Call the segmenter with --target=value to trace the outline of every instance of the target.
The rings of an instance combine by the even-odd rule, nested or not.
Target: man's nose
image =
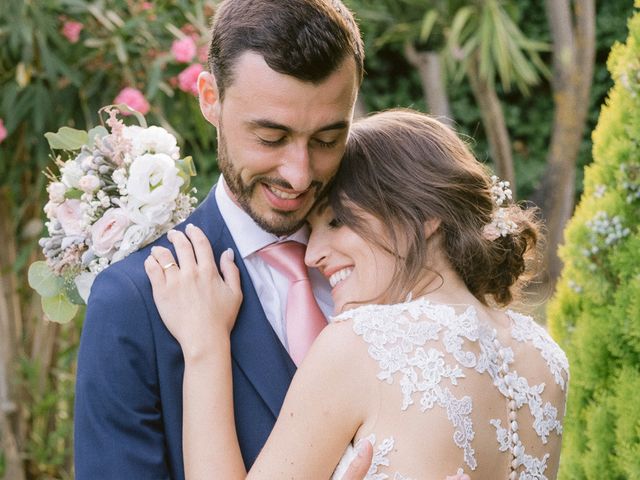
[[[283,163],[279,169],[280,176],[290,184],[293,190],[300,192],[307,190],[313,179],[312,177],[311,160],[307,143],[303,144],[292,144],[286,153],[286,157]]]

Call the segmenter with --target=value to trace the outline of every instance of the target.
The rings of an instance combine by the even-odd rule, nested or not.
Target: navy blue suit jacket
[[[151,287],[143,266],[151,245],[108,268],[97,277],[91,291],[79,349],[75,407],[75,454],[76,476],[77,480],[120,479],[183,479],[182,440],[182,384],[184,364],[180,346],[164,326],[153,301]],[[217,262],[221,253],[230,247],[234,249],[236,262],[240,270],[244,299],[231,338],[236,428],[246,468],[253,463],[273,427],[295,370],[295,366],[265,316],[246,269],[218,209],[213,188],[207,198],[178,229],[189,223],[199,226],[210,240]],[[153,243],[171,248],[165,236]]]

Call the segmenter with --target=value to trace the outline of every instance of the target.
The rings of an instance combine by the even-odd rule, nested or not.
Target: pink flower
[[[0,143],[5,140],[8,134],[7,130],[4,125],[3,119],[0,118]]]
[[[185,92],[190,92],[195,95],[198,95],[197,82],[198,76],[203,70],[202,64],[192,64],[184,70],[178,75],[178,85],[180,89]]]
[[[111,208],[105,212],[101,218],[92,225],[91,230],[92,248],[94,253],[98,256],[104,257],[116,248],[116,244],[121,241],[124,236],[126,230],[130,223],[128,216],[125,210],[121,208]]]
[[[63,25],[62,31],[62,35],[68,39],[70,43],[76,43],[79,41],[80,33],[84,27],[81,23],[73,21],[65,21]]]
[[[55,208],[55,216],[60,223],[64,231],[67,236],[79,235],[82,234],[82,218],[83,214],[82,203],[79,199],[67,199]]]
[[[188,36],[181,39],[177,40],[172,43],[171,52],[177,61],[183,63],[188,63],[192,61],[196,54],[197,50],[196,44],[192,38]]]
[[[114,101],[115,105],[122,103],[139,112],[144,115],[149,111],[150,107],[148,102],[142,93],[142,92],[135,88],[131,87],[126,87],[118,94]],[[130,115],[130,113],[122,111],[122,115]]]
[[[141,9],[144,10],[149,10],[153,8],[153,6],[151,2],[143,2],[141,5]]]

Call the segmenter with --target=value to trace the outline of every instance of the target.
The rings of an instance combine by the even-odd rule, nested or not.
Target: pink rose
[[[5,140],[8,134],[7,129],[5,128],[3,120],[0,117],[0,143]]]
[[[131,87],[126,87],[118,94],[114,101],[115,105],[122,103],[139,112],[144,115],[148,112],[150,107],[148,102],[142,93],[142,92],[135,88]],[[122,112],[122,115],[130,115],[130,112]]]
[[[196,54],[197,49],[196,45],[194,41],[191,37],[187,36],[186,37],[173,41],[171,48],[171,52],[176,60],[177,61],[183,63],[187,63],[191,62]]]
[[[82,234],[82,218],[83,214],[81,201],[77,199],[67,199],[55,208],[55,216],[58,220],[67,236],[78,235]]]
[[[195,95],[198,95],[197,82],[198,76],[203,70],[202,64],[193,64],[184,70],[178,75],[178,85],[180,89],[185,92],[190,92]]]
[[[153,8],[153,6],[151,2],[143,2],[141,5],[141,9],[144,10],[149,10]]]
[[[65,21],[62,28],[62,35],[68,39],[70,43],[77,43],[79,40],[80,34],[84,27],[81,23],[73,21]]]
[[[91,226],[91,236],[93,252],[98,256],[103,257],[107,255],[116,248],[116,243],[122,240],[125,232],[130,223],[128,216],[125,210],[121,208],[111,208],[105,212],[101,218]]]

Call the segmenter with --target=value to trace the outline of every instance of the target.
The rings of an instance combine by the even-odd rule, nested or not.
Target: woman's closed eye
[[[335,229],[339,228],[344,224],[337,218],[334,217],[328,222],[328,226],[333,229]]]

